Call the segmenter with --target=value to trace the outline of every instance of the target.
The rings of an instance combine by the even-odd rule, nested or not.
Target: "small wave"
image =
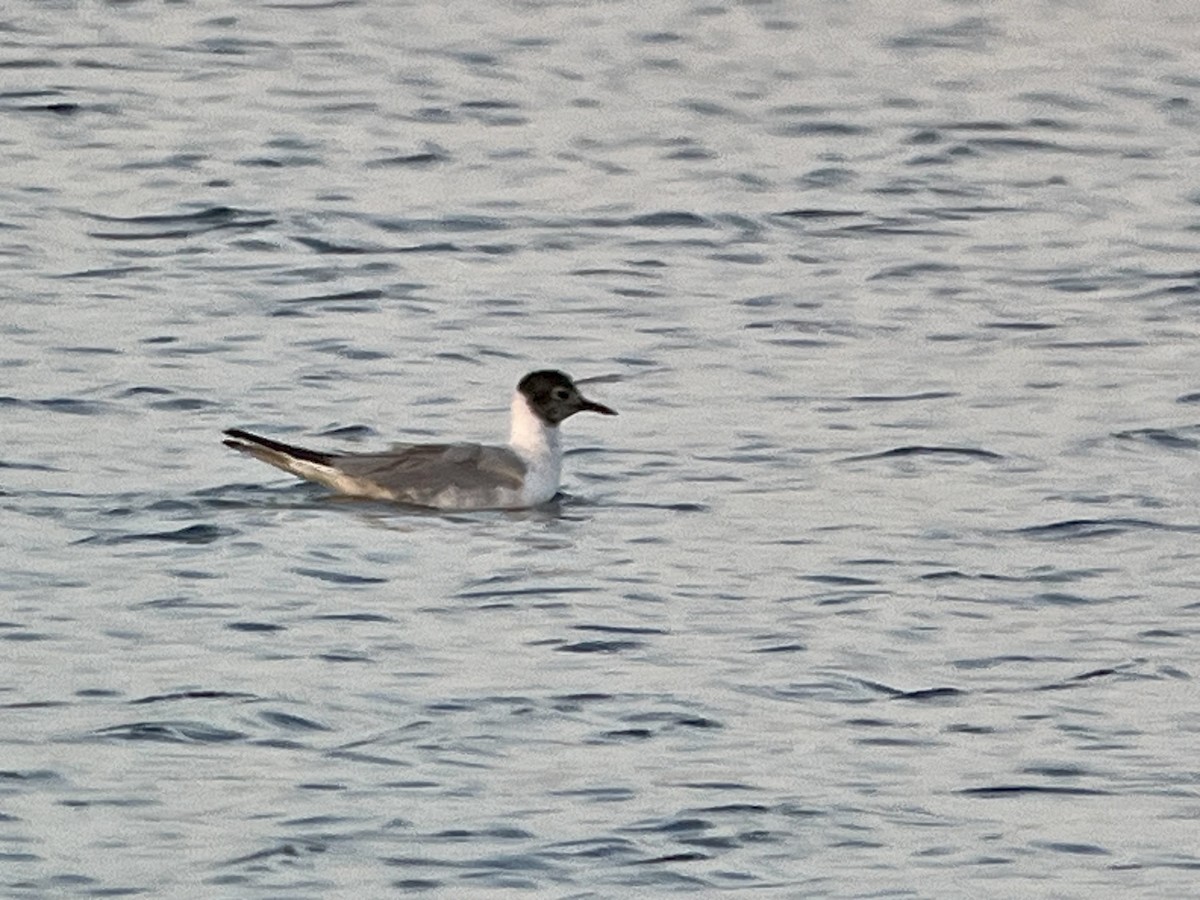
[[[958,793],[963,796],[986,798],[997,798],[1021,796],[1031,794],[1069,796],[1108,796],[1112,792],[1103,790],[1090,788],[1041,785],[998,785],[994,786],[961,789]]]
[[[966,696],[967,692],[961,689],[950,687],[938,687],[899,692],[891,698],[897,700],[922,701],[947,699]]]
[[[865,213],[857,210],[844,210],[817,208],[797,208],[780,212],[774,215],[785,218],[802,219],[831,219],[849,217],[861,217]]]
[[[864,135],[870,133],[870,128],[845,122],[835,122],[814,120],[794,121],[771,130],[774,134],[785,137],[847,137]]]
[[[1165,428],[1151,428],[1137,429],[1114,433],[1113,437],[1119,440],[1139,442],[1174,450],[1200,450],[1200,426],[1187,426],[1180,428],[1171,429]]]
[[[306,568],[292,568],[292,572],[302,576],[330,583],[342,585],[362,585],[386,583],[389,579],[381,577],[366,576],[329,570]]]
[[[196,699],[243,700],[250,700],[257,699],[257,695],[247,693],[216,690],[190,690],[147,696],[128,701],[131,705],[135,705]]]
[[[638,649],[644,646],[643,642],[631,640],[615,640],[607,641],[594,640],[559,645],[555,649],[560,652],[579,653],[602,653],[607,654],[625,652],[623,651]]]
[[[265,711],[259,714],[263,720],[279,728],[291,731],[331,731],[329,727],[321,723],[299,716],[292,714],[274,711]]]
[[[1033,538],[1060,539],[1069,540],[1111,536],[1133,531],[1165,531],[1183,533],[1200,533],[1200,526],[1186,525],[1175,525],[1148,520],[1123,517],[1092,519],[1071,519],[1039,525],[1022,527],[1011,532]]]
[[[224,743],[246,739],[246,733],[218,727],[204,722],[188,721],[149,721],[131,723],[107,727],[90,732],[88,736],[95,739],[135,741],[187,744]]]
[[[588,631],[615,634],[648,635],[664,635],[670,633],[666,630],[652,627],[626,626],[615,626],[592,624],[573,625],[574,630],[583,631]]]
[[[5,469],[27,471],[62,472],[67,470],[51,466],[37,463],[16,462],[0,460],[0,469]]]
[[[101,402],[84,400],[73,398],[53,398],[49,399],[30,401],[29,405],[37,407],[53,412],[71,415],[95,415],[107,411],[107,405]]]
[[[240,622],[230,622],[225,625],[226,629],[240,632],[253,633],[273,633],[286,630],[285,626],[280,625],[273,623],[266,623],[244,621]]]
[[[391,617],[383,614],[360,612],[362,613],[336,613],[315,615],[310,618],[315,621],[353,622],[374,623],[390,623],[396,621]]]
[[[848,402],[869,403],[891,403],[912,402],[953,398],[959,396],[959,392],[947,391],[929,391],[909,394],[887,395],[854,395],[846,398]]]
[[[885,451],[845,458],[842,462],[851,462],[916,457],[960,457],[972,459],[997,460],[1005,459],[1001,454],[980,448],[941,446],[910,445],[890,449]]]
[[[449,155],[441,152],[427,151],[404,155],[398,155],[370,160],[364,164],[366,168],[415,167],[423,168],[450,161]]]
[[[381,299],[385,296],[385,291],[378,289],[364,289],[358,290],[327,294],[314,295],[292,298],[285,298],[277,301],[282,304],[302,304]]]
[[[87,214],[92,220],[126,227],[126,231],[93,231],[88,234],[95,238],[120,241],[151,240],[192,237],[210,232],[229,229],[244,230],[256,230],[276,224],[277,220],[263,214],[231,207],[215,206],[188,213],[145,215],[126,217],[109,216],[101,214]]]
[[[238,534],[235,530],[207,524],[198,524],[171,531],[100,535],[93,535],[75,542],[77,544],[117,545],[140,542],[159,542],[193,544],[205,544],[214,543],[222,538]]]

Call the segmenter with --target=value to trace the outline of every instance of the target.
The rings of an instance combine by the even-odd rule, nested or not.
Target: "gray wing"
[[[376,453],[331,455],[328,464],[355,481],[366,482],[381,488],[397,500],[425,505],[439,505],[436,498],[440,495],[464,493],[479,497],[521,490],[527,464],[508,447],[473,444],[397,444],[387,451]]]

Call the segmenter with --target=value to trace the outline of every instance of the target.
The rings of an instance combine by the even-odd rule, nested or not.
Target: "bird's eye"
[[[567,401],[570,397],[570,393],[565,387],[557,387],[552,390],[551,394],[552,398],[558,401]]]

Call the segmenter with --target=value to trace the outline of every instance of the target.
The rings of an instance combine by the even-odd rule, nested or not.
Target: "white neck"
[[[562,453],[559,428],[543,421],[530,408],[526,399],[520,392],[515,392],[511,404],[511,418],[510,447],[528,461],[552,462],[556,468],[560,465]]]
[[[515,392],[511,406],[511,423],[510,446],[527,464],[523,490],[524,499],[531,506],[550,500],[559,490],[561,473],[562,451],[560,433],[558,427],[545,423],[531,410],[525,398],[520,392]]]

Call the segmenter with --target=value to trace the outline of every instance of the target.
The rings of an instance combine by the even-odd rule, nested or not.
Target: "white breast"
[[[557,493],[560,485],[562,454],[561,439],[559,429],[546,423],[534,414],[523,395],[517,392],[512,399],[510,447],[520,456],[527,466],[522,493],[524,504],[532,506],[547,502]]]

